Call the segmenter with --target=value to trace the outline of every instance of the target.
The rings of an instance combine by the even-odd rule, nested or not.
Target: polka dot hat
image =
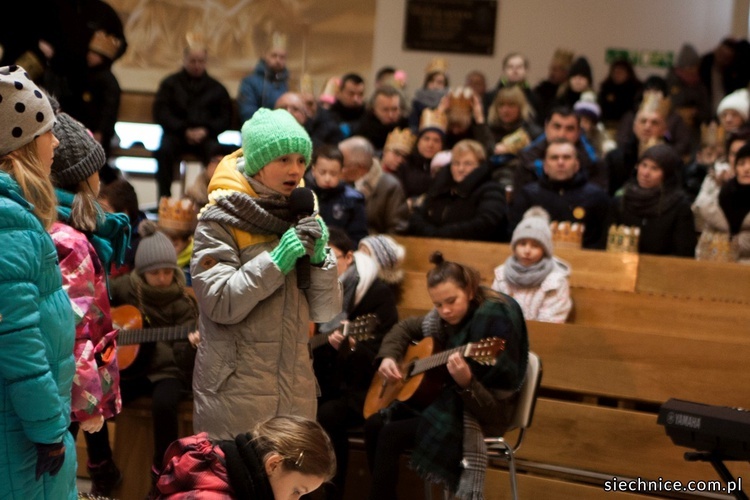
[[[0,157],[29,143],[52,128],[54,124],[54,113],[47,97],[32,81],[27,73],[22,67],[15,65],[0,67]]]

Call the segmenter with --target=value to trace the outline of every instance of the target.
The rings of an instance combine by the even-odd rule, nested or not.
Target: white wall
[[[587,57],[592,67],[596,87],[606,76],[605,50],[610,47],[638,50],[673,50],[677,54],[683,42],[690,42],[701,54],[710,50],[724,37],[733,32],[734,0],[499,0],[494,57],[414,51],[404,51],[402,47],[405,7],[405,0],[377,0],[376,9],[373,60],[373,71],[368,80],[374,77],[374,73],[380,66],[391,65],[406,70],[409,76],[408,92],[412,92],[421,86],[426,64],[438,54],[448,60],[451,85],[462,84],[465,74],[475,68],[485,72],[489,86],[494,86],[500,76],[501,60],[508,52],[519,51],[527,55],[531,63],[529,82],[534,84],[545,77],[549,60],[557,47],[566,48]],[[637,68],[639,76],[643,77],[653,73],[660,73],[658,69]]]

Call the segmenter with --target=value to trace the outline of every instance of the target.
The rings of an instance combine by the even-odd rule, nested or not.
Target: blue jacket
[[[0,499],[47,499],[54,500],[75,499],[77,495],[75,482],[76,462],[75,444],[68,430],[70,419],[71,385],[75,369],[73,350],[75,335],[74,320],[69,299],[62,287],[62,278],[53,241],[31,210],[32,206],[23,197],[17,183],[5,171],[0,174]],[[38,481],[34,480],[37,455],[34,443],[54,443],[62,441],[66,447],[64,464],[56,476],[45,475]]]
[[[327,225],[341,228],[348,234],[356,247],[361,239],[368,235],[364,195],[352,187],[341,181],[336,188],[324,189],[317,186],[311,173],[305,176],[306,184],[314,191],[318,198],[319,210],[320,215]]]
[[[239,115],[243,123],[251,118],[256,111],[261,107],[273,109],[276,101],[281,95],[288,91],[288,71],[286,68],[280,72],[276,73],[272,73],[267,69],[265,61],[261,59],[252,72],[241,81],[238,94]]]

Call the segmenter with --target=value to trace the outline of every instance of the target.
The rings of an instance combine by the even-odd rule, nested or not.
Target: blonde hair
[[[98,223],[103,220],[104,214],[97,201],[97,199],[87,180],[83,180],[77,185],[71,208],[70,225],[74,228],[86,232],[93,232],[96,228]]]
[[[522,120],[527,122],[533,119],[534,113],[522,89],[518,85],[508,87],[504,87],[498,91],[488,111],[488,125],[493,126],[501,125],[497,108],[502,104],[510,104],[518,106],[520,111],[520,116]]]
[[[470,139],[463,139],[454,145],[451,152],[454,157],[460,153],[464,153],[468,152],[473,154],[479,162],[486,161],[486,152],[484,147],[478,142],[474,140]]]
[[[33,212],[41,222],[45,229],[49,229],[57,218],[57,201],[50,177],[38,155],[36,143],[33,140],[25,145],[0,157],[0,169],[11,175],[18,184],[25,199],[33,205]]]
[[[321,477],[326,481],[330,480],[336,473],[336,459],[332,444],[327,434],[319,424],[315,421],[296,416],[289,415],[275,417],[257,424],[251,435],[263,463],[274,454],[280,456],[285,470],[298,472],[305,475]]]

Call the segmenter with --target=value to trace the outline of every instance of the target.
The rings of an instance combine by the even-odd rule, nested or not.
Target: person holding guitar
[[[52,166],[52,181],[56,188],[57,204],[57,220],[50,230],[57,252],[65,288],[72,304],[76,322],[76,339],[74,349],[76,368],[72,393],[71,432],[76,435],[79,428],[83,430],[87,445],[88,459],[87,467],[92,482],[91,495],[109,496],[113,488],[121,480],[121,473],[113,462],[106,432],[100,432],[105,420],[113,417],[121,411],[119,375],[116,353],[117,330],[113,327],[107,285],[107,273],[111,264],[123,265],[130,234],[129,220],[126,214],[108,214],[103,211],[96,201],[99,190],[99,170],[106,161],[104,150],[89,134],[83,125],[65,113],[59,113],[53,131],[60,142]]]
[[[378,267],[372,258],[359,251],[355,252],[353,242],[343,229],[331,226],[329,244],[337,260],[339,279],[343,286],[343,313],[332,321],[318,326],[319,333],[310,341],[314,348],[319,338],[328,341],[313,350],[315,374],[321,388],[321,395],[318,400],[317,420],[330,436],[336,453],[338,468],[332,482],[323,485],[328,500],[343,498],[348,461],[348,430],[364,424],[363,411],[365,396],[375,371],[373,363],[383,337],[399,319],[394,293],[389,285],[377,277]],[[342,320],[348,320],[348,324],[342,327]]]
[[[186,288],[184,274],[177,264],[177,255],[173,244],[165,234],[159,232],[154,222],[147,220],[140,223],[138,229],[141,239],[135,257],[135,267],[131,273],[114,279],[111,284],[112,304],[117,306],[130,305],[138,309],[146,327],[155,328],[197,324],[198,310],[196,301]],[[154,452],[151,473],[154,482],[161,469],[163,456],[169,444],[178,439],[178,404],[189,392],[196,345],[201,341],[196,327],[186,333],[182,340],[168,341],[163,340],[141,345],[138,357],[127,371],[121,369],[121,388],[124,405],[139,397],[151,395],[154,437]]]
[[[482,431],[501,434],[507,427],[527,366],[529,346],[525,322],[520,307],[511,297],[480,287],[479,273],[471,267],[444,260],[440,252],[435,252],[430,260],[436,266],[427,273],[427,289],[435,307],[426,316],[403,319],[385,337],[378,354],[380,365],[365,404],[365,413],[370,415],[365,424],[365,439],[368,461],[372,474],[371,499],[396,498],[399,456],[405,450],[412,449],[411,465],[422,476],[442,485],[459,499],[482,498],[486,465],[486,451],[483,447]],[[388,392],[390,385],[407,387],[409,376],[417,371],[418,362],[402,365],[409,343],[421,340],[420,344],[433,344],[448,351],[428,358],[440,359],[447,367],[447,376],[433,381],[433,395],[424,396],[426,391],[406,402],[397,401],[375,412],[371,409],[382,393]],[[464,354],[488,362],[489,367],[465,358]],[[496,347],[489,349],[490,356],[481,355],[485,344]],[[440,370],[429,370],[426,375],[440,374]],[[422,387],[432,378],[428,376],[422,380]],[[432,366],[441,364],[430,360]]]

